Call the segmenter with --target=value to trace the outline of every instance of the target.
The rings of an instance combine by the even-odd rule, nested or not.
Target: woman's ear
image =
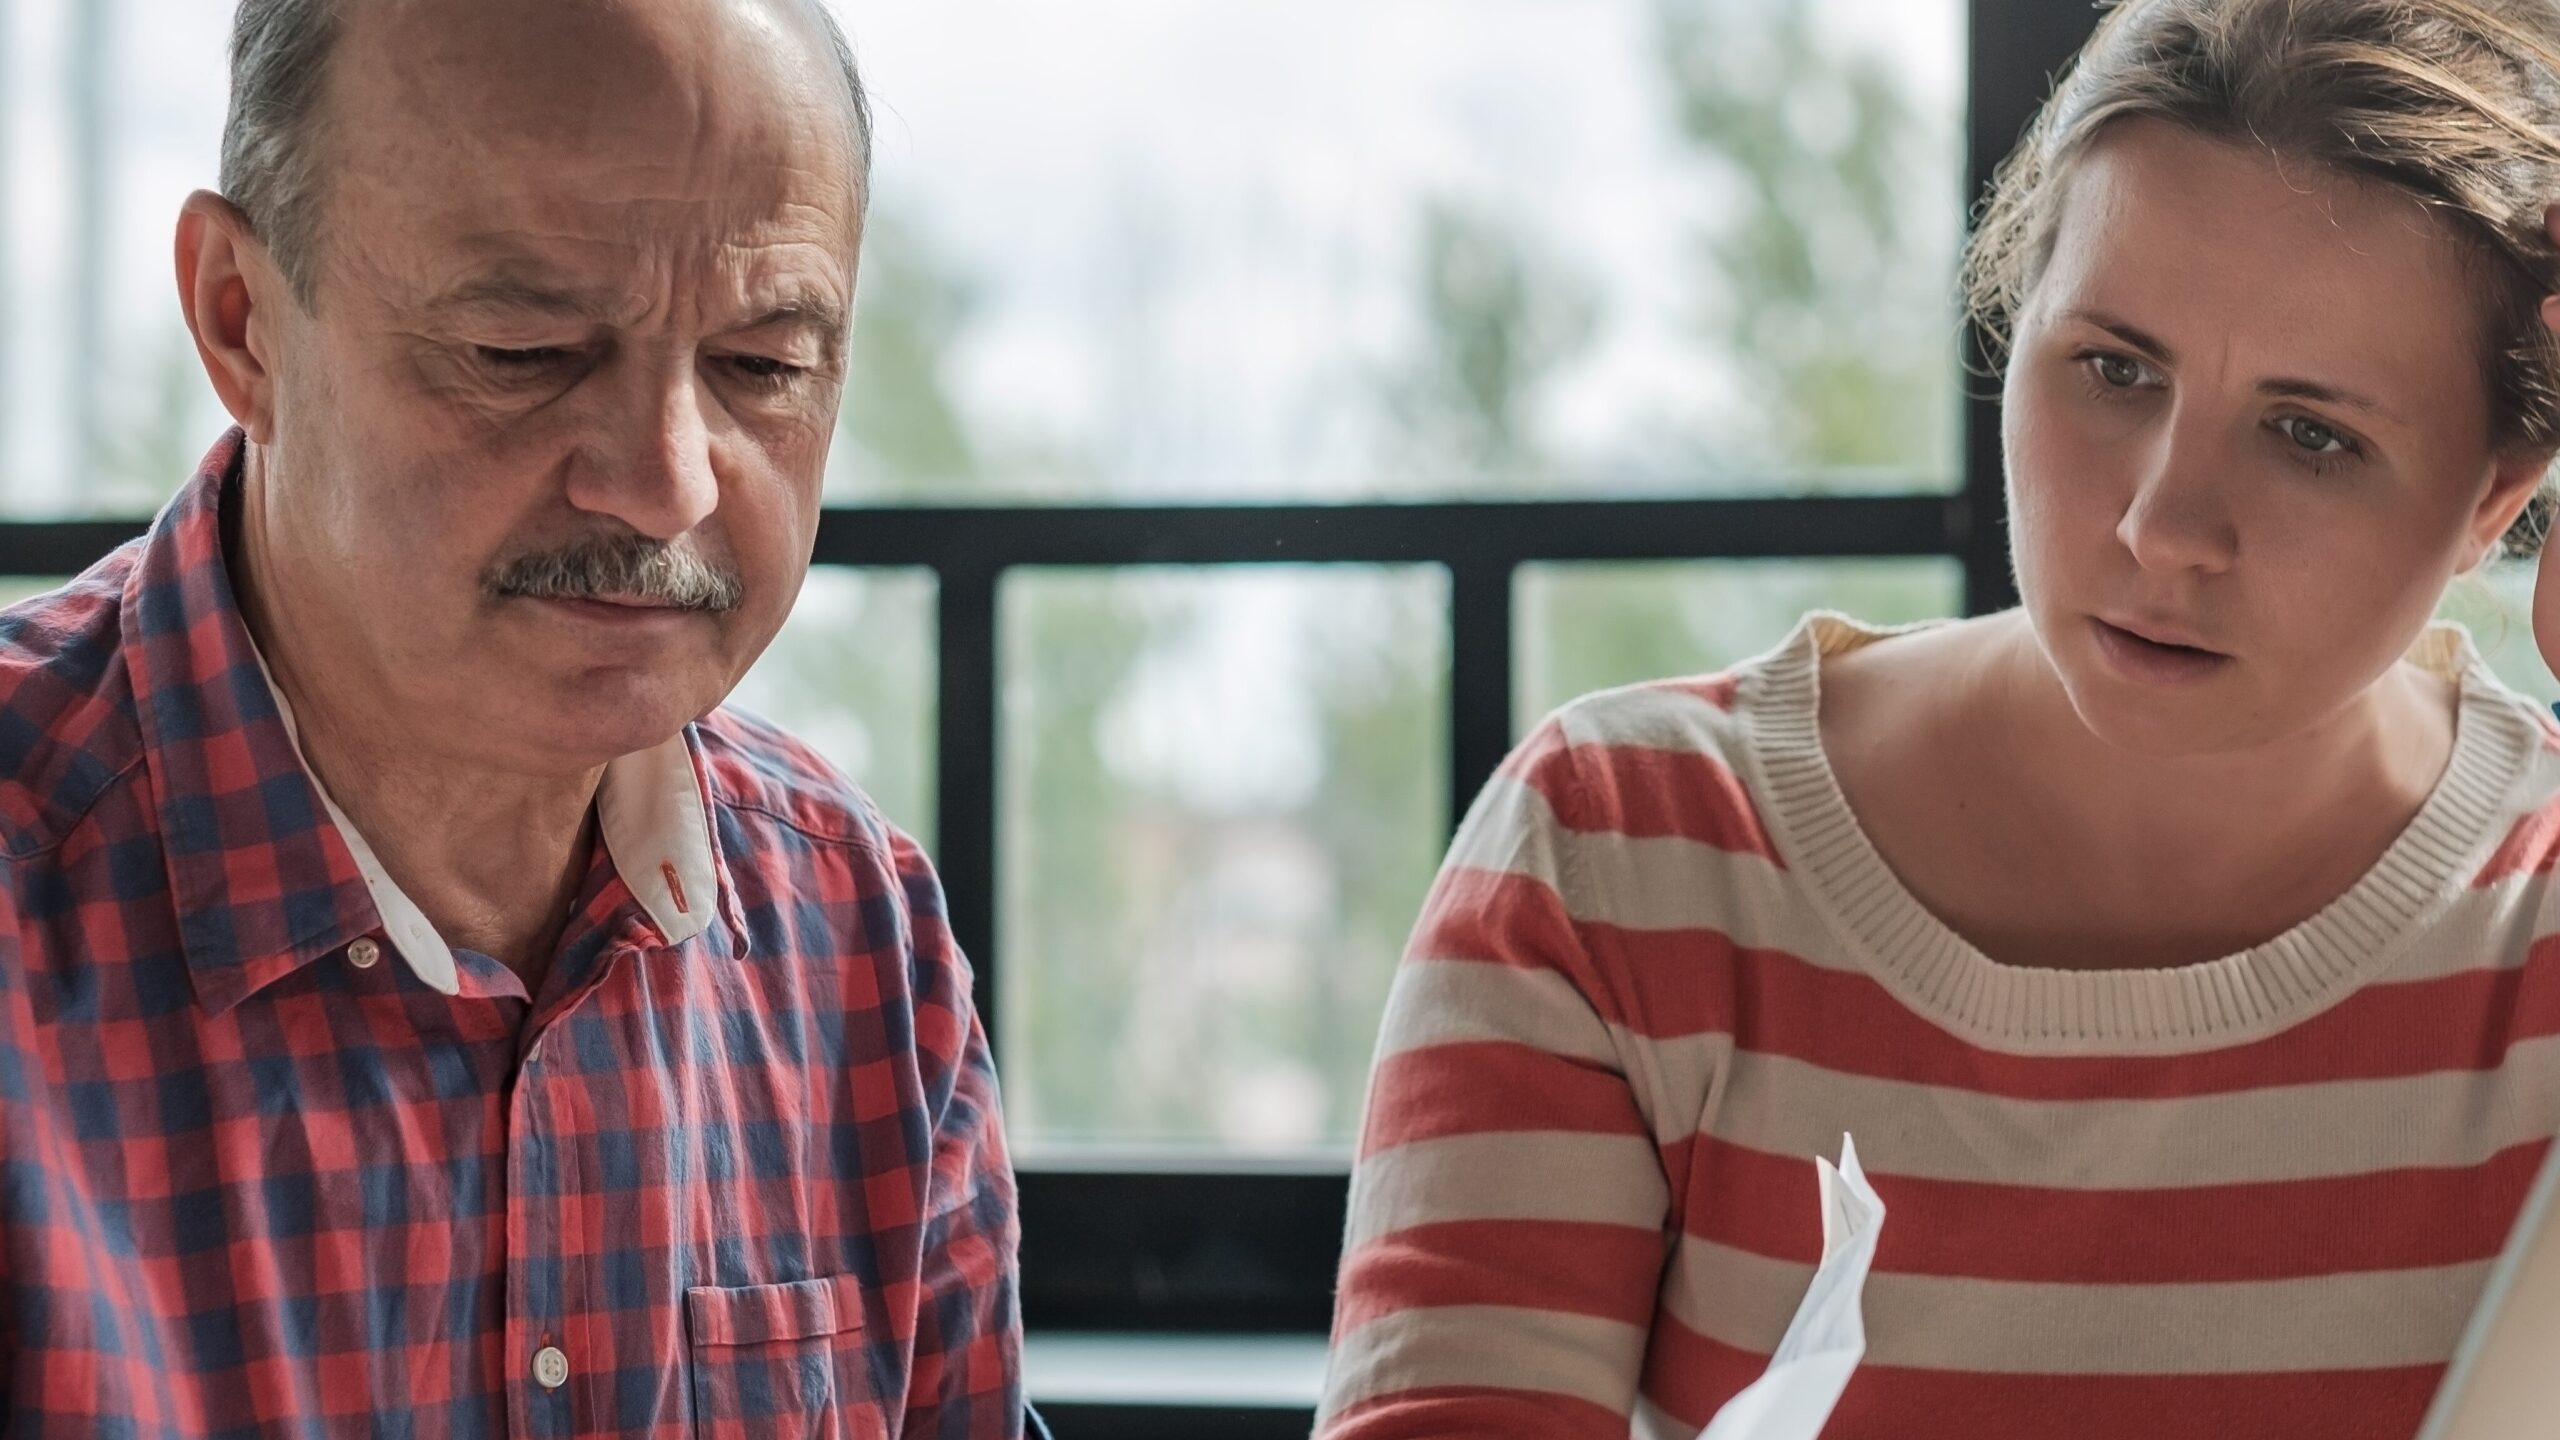
[[[2475,551],[2497,546],[2542,491],[2558,452],[2552,448],[2539,447],[2510,454],[2502,454],[2494,460],[2490,484],[2477,509],[2469,532]]]

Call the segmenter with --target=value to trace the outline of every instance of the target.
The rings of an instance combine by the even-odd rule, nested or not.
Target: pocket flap
[[[696,1345],[748,1345],[831,1335],[862,1328],[859,1280],[852,1275],[745,1287],[691,1287],[685,1293],[691,1342]]]

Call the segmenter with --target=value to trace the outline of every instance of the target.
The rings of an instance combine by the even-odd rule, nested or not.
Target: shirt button
[[[564,1352],[555,1346],[546,1346],[534,1356],[534,1377],[546,1389],[558,1389],[569,1376],[569,1362]]]
[[[352,965],[360,969],[370,969],[379,961],[381,952],[378,943],[370,938],[359,938],[348,947],[347,958]]]

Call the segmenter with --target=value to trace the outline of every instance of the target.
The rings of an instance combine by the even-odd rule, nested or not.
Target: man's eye
[[[569,354],[566,350],[556,347],[513,348],[478,346],[476,352],[481,360],[494,368],[522,370],[538,369],[559,363]]]
[[[781,360],[763,356],[742,355],[733,357],[733,363],[744,372],[759,379],[783,379],[799,374],[802,368]]]

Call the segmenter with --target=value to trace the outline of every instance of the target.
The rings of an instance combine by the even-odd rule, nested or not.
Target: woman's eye
[[[2086,351],[2070,358],[2089,367],[2089,374],[2096,378],[2100,389],[2143,389],[2161,381],[2161,375],[2142,361],[2108,351]]]
[[[2291,442],[2303,451],[2320,454],[2336,454],[2348,452],[2352,447],[2343,436],[2329,426],[2308,417],[2292,416],[2279,422],[2281,428]]]

